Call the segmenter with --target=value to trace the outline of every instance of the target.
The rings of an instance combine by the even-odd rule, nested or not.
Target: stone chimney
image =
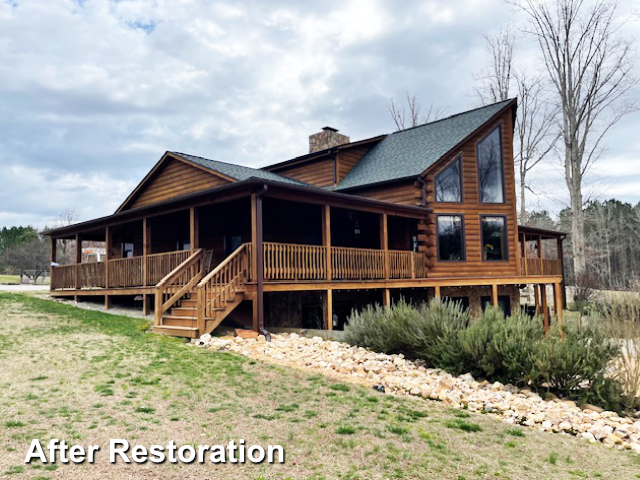
[[[312,153],[345,144],[350,143],[350,139],[349,137],[338,133],[338,130],[327,126],[322,129],[322,132],[317,133],[309,136],[310,153]]]

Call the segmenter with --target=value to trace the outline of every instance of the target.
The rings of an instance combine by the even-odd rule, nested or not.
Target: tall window
[[[461,202],[461,157],[459,156],[435,176],[435,180],[436,202]]]
[[[485,203],[504,203],[503,161],[501,135],[501,127],[499,126],[481,141],[478,143],[477,150],[479,185],[480,202]]]
[[[454,215],[437,215],[437,222],[438,246],[438,257],[440,261],[460,261],[465,260],[463,229],[463,221],[462,216]]]
[[[482,238],[482,242],[483,260],[493,261],[508,260],[507,246],[506,223],[505,217],[499,216],[481,216]]]

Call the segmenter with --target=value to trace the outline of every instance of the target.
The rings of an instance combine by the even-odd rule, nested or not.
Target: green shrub
[[[560,336],[557,328],[552,329],[550,336],[537,343],[536,356],[536,367],[534,384],[540,386],[544,384],[550,389],[568,396],[573,392],[582,389],[590,390],[596,381],[603,378],[606,369],[610,362],[619,354],[619,350],[610,337],[603,323],[591,322],[587,325],[578,326],[574,324],[569,324],[564,328],[565,336],[564,341]]]
[[[544,336],[541,318],[532,319],[521,311],[507,317],[497,308],[489,308],[477,319],[471,320],[468,312],[457,303],[435,302],[416,308],[402,301],[392,307],[371,307],[360,313],[354,313],[345,329],[347,342],[384,353],[402,353],[411,358],[424,359],[430,367],[441,368],[455,374],[468,372],[477,377],[534,388],[552,390],[566,396],[578,399],[587,396],[608,407],[619,402],[619,393],[614,383],[603,380],[607,367],[620,352],[607,330],[601,323],[591,322],[587,325],[569,324],[564,328],[565,338],[561,338],[556,324],[548,337]]]

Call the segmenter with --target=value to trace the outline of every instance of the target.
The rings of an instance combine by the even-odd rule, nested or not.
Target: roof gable
[[[243,166],[226,163],[177,152],[166,152],[163,156],[116,211],[116,213],[123,211],[148,205],[169,199],[243,180],[250,178],[255,178],[302,186],[308,184],[275,173]]]
[[[406,178],[419,176],[432,165],[506,108],[515,105],[515,98],[451,116],[440,120],[390,134],[376,145],[356,164],[335,189],[344,190]]]

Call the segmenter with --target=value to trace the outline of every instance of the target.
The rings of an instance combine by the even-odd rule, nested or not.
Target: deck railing
[[[560,276],[563,274],[562,269],[562,262],[560,259],[520,258],[520,275],[525,276]]]
[[[427,272],[425,254],[410,251],[388,250],[373,249],[338,247],[330,247],[330,273],[327,268],[327,247],[306,245],[264,242],[264,275],[265,281],[302,281],[329,280],[333,281],[425,278]]]
[[[199,331],[204,331],[205,325],[205,319],[213,319],[216,310],[224,309],[229,301],[233,300],[238,292],[242,291],[245,283],[249,280],[250,276],[252,256],[252,244],[244,243],[234,252],[201,280],[197,286],[198,304],[198,314],[197,318]]]
[[[146,256],[146,280],[143,267],[145,256],[116,259],[101,262],[85,263],[59,266],[51,268],[51,290],[98,288],[126,288],[150,286],[154,286],[163,278],[183,262],[192,254],[188,251],[176,251],[150,255]]]

